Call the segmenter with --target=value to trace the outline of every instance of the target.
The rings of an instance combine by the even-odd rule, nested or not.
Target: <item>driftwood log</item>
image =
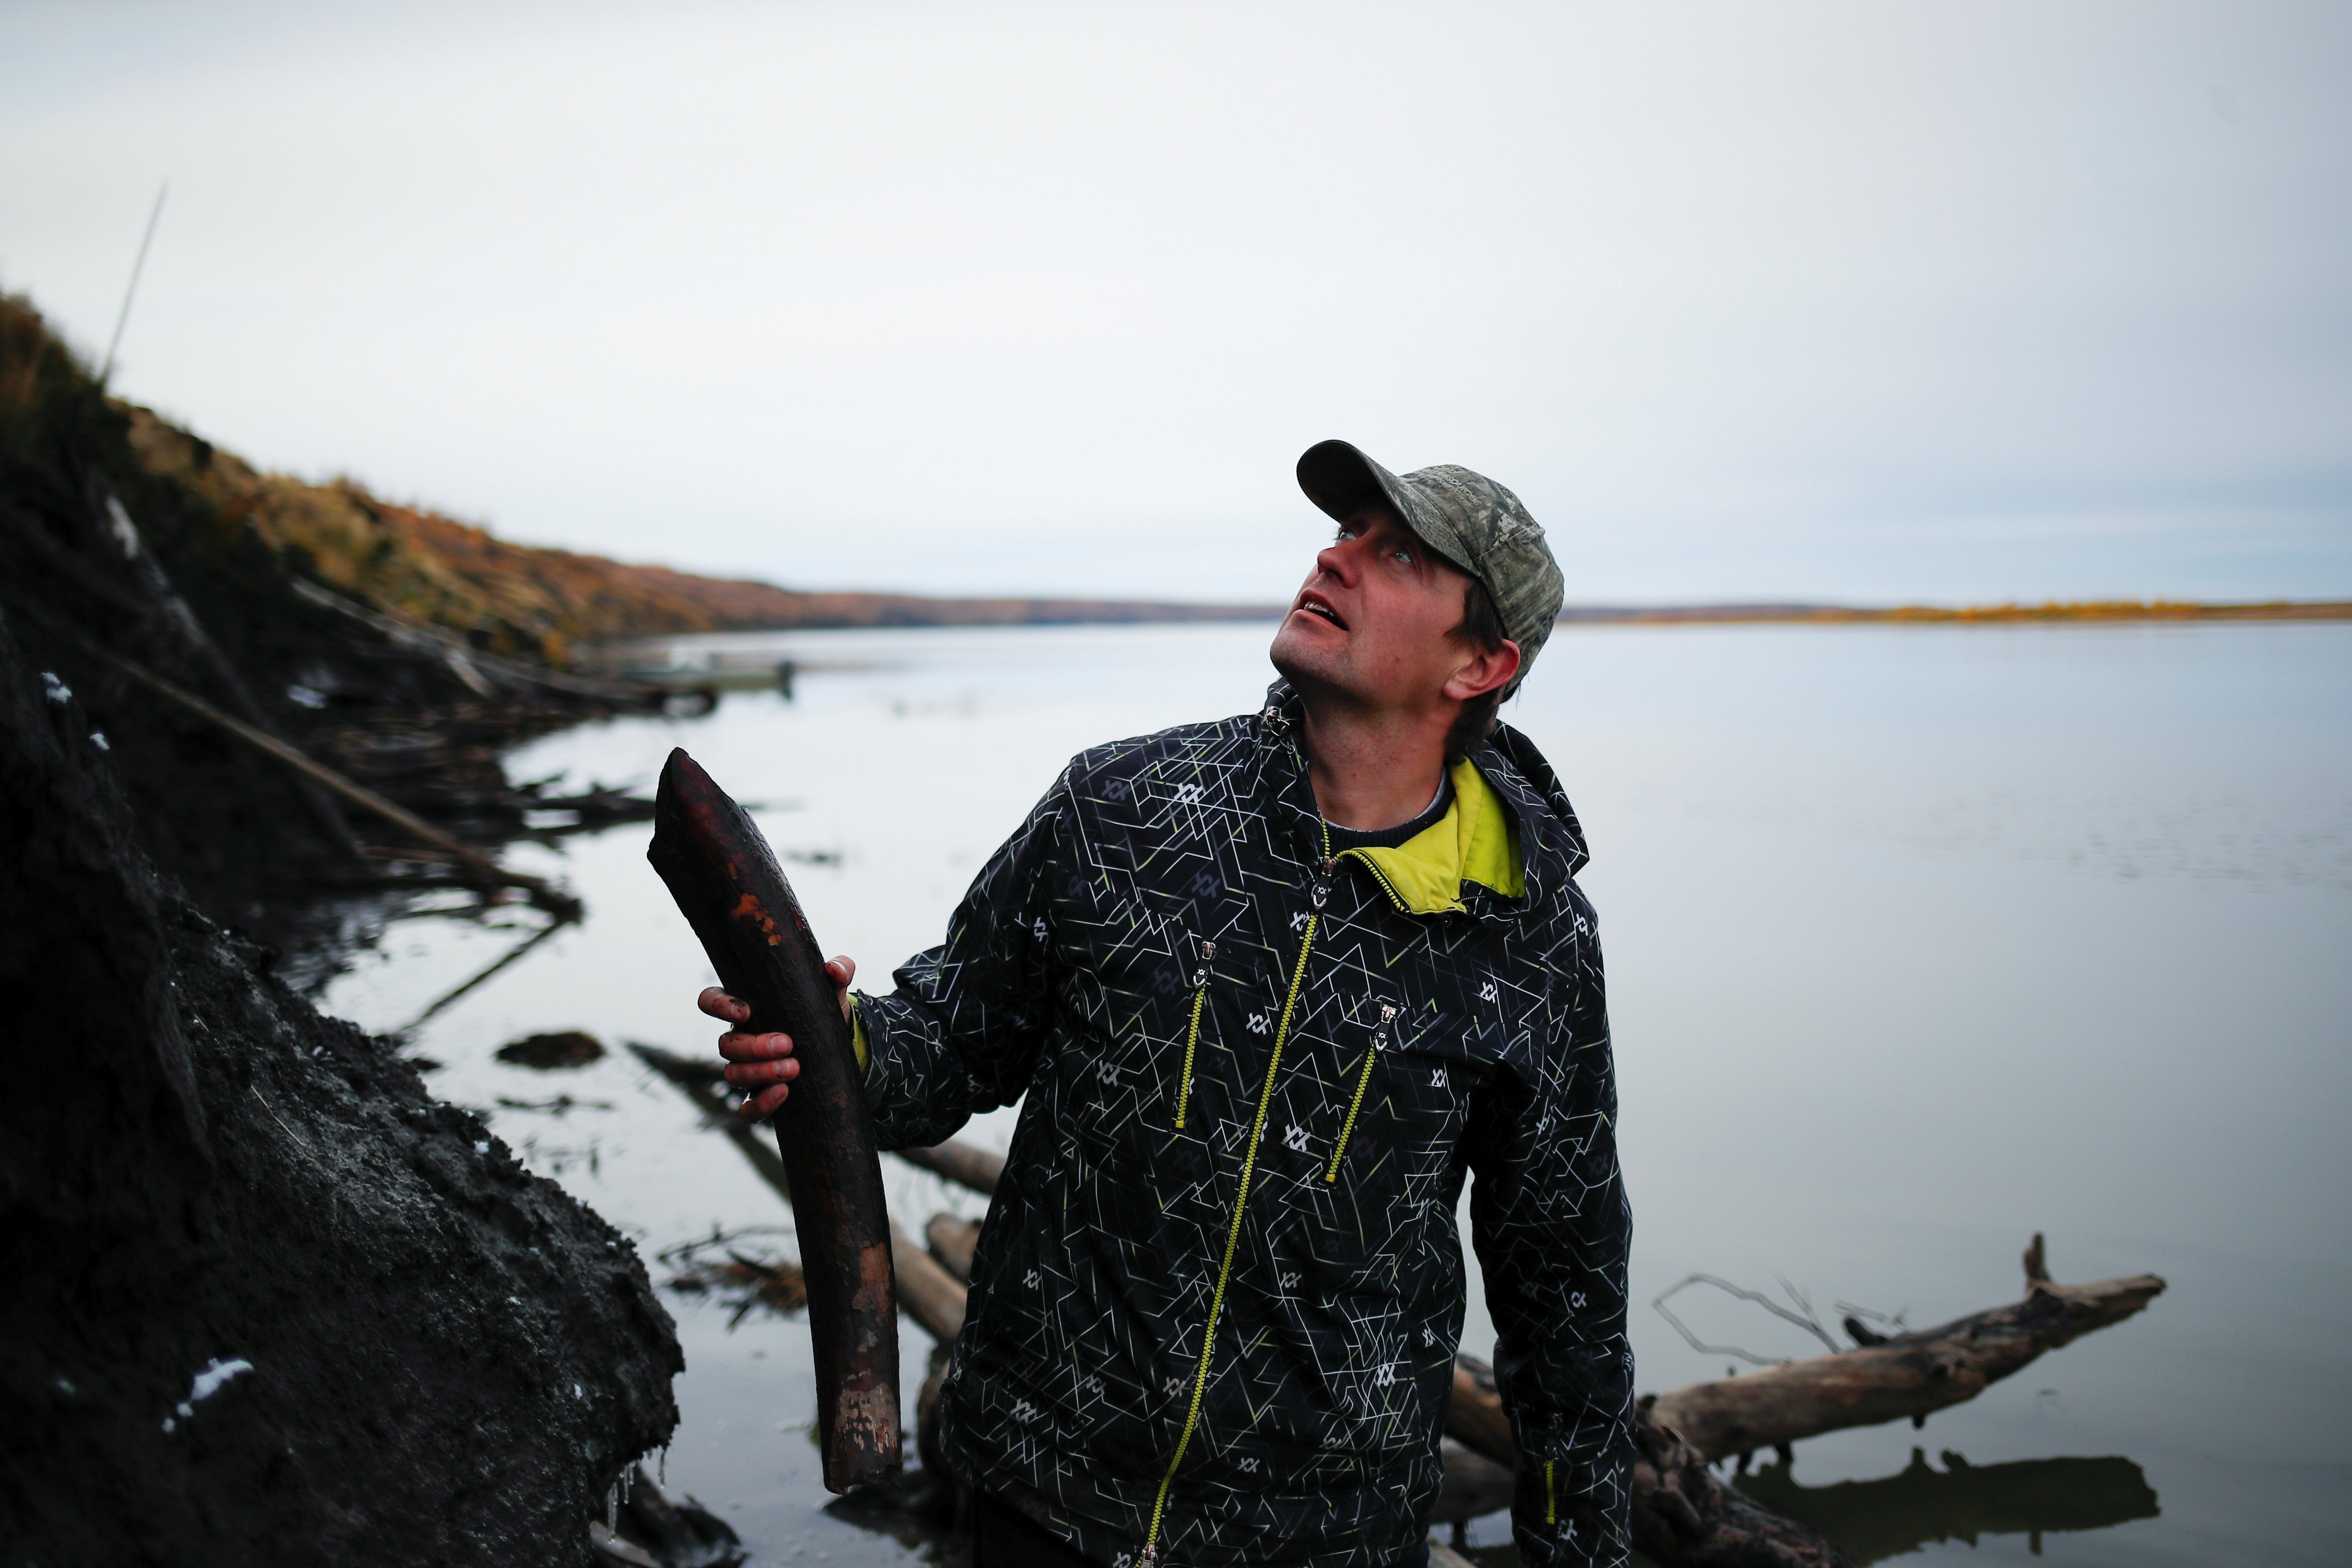
[[[1006,1162],[1002,1154],[952,1140],[934,1147],[905,1149],[896,1152],[900,1159],[985,1195],[993,1196]]]
[[[950,1345],[960,1331],[965,1315],[967,1287],[964,1281],[911,1239],[895,1223],[890,1226],[895,1274],[901,1307],[942,1346]]]
[[[750,817],[683,750],[673,751],[659,781],[650,860],[687,917],[726,988],[751,1006],[750,1030],[790,1033],[801,1070],[774,1121],[809,1292],[809,1319],[818,1394],[818,1431],[825,1487],[837,1494],[890,1479],[901,1468],[898,1342],[890,1227],[872,1127],[858,1082],[849,1029],[807,921],[770,847]]]
[[[1853,1568],[1852,1559],[1809,1526],[1767,1510],[1713,1472],[1708,1460],[1671,1428],[1661,1425],[1647,1407],[1636,1409],[1633,1530],[1635,1546],[1656,1562],[1677,1568]]]
[[[959,1281],[969,1283],[980,1229],[979,1223],[943,1213],[933,1216],[926,1226],[926,1240],[930,1255]]]
[[[1656,1398],[1654,1415],[1710,1460],[1782,1446],[1823,1432],[1925,1415],[1966,1401],[2052,1350],[2136,1314],[2167,1287],[2156,1275],[2140,1275],[2075,1286],[2054,1284],[2047,1273],[2043,1238],[2037,1234],[2024,1257],[2027,1293],[2022,1301],[1979,1312],[1933,1329],[1890,1337],[1878,1336],[1850,1318],[1845,1326],[1859,1348],[1676,1389]]]
[[[2052,1349],[2135,1314],[2165,1288],[2164,1280],[2148,1274],[2081,1286],[2057,1285],[2048,1277],[2044,1239],[2037,1234],[2025,1256],[2027,1298],[1921,1332],[1882,1338],[1849,1319],[1848,1334],[1874,1342],[1850,1352],[1797,1362],[1733,1379],[1699,1384],[1643,1399],[1637,1408],[1634,1520],[1636,1545],[1659,1563],[1697,1568],[1825,1568],[1847,1560],[1818,1534],[1757,1504],[1710,1470],[1713,1461],[1837,1429],[1925,1415],[1966,1400]],[[1467,1356],[1458,1358],[1446,1431],[1472,1449],[1507,1464],[1517,1460],[1490,1368]]]

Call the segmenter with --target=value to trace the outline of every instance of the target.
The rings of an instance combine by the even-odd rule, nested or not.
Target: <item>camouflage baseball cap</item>
[[[1307,449],[1297,461],[1297,475],[1303,491],[1324,511],[1341,521],[1370,504],[1392,510],[1413,533],[1453,564],[1476,579],[1490,594],[1507,637],[1520,647],[1521,668],[1507,690],[1516,691],[1557,621],[1563,599],[1563,579],[1539,526],[1509,489],[1469,469],[1454,465],[1433,465],[1399,478],[1343,440],[1326,440]]]

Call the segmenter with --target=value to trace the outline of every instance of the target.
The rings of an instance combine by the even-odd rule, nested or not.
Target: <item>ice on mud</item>
[[[236,1376],[255,1370],[251,1362],[240,1357],[226,1359],[215,1358],[194,1377],[189,1400],[190,1405],[206,1400]],[[183,1414],[187,1413],[187,1405],[183,1405]]]

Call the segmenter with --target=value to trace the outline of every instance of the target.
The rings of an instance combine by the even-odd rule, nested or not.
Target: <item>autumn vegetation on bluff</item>
[[[1265,607],[1190,605],[1145,602],[1013,598],[939,598],[877,593],[795,591],[755,581],[710,578],[567,551],[520,545],[429,510],[383,500],[350,478],[318,483],[266,472],[140,407],[129,407],[131,445],[146,470],[200,495],[231,527],[249,528],[329,585],[381,611],[464,633],[489,650],[564,665],[579,643],[614,637],[724,631],[892,626],[963,626],[1256,618],[1272,613]]]
[[[0,424],[14,445],[88,447],[95,425],[107,425],[109,444],[125,438],[143,482],[169,493],[178,508],[207,517],[219,545],[240,540],[267,548],[291,570],[383,614],[460,633],[484,650],[562,666],[583,642],[618,637],[722,631],[861,626],[1098,623],[1253,618],[1273,614],[1271,607],[1042,598],[938,598],[883,593],[797,591],[760,582],[713,578],[561,550],[520,545],[425,507],[389,500],[350,477],[319,482],[268,471],[144,407],[100,395],[88,371],[23,297],[0,296]],[[62,472],[57,452],[26,453],[24,466]]]

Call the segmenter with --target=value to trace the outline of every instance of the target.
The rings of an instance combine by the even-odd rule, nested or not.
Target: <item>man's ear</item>
[[[1505,638],[1496,648],[1489,649],[1474,648],[1442,689],[1444,695],[1451,700],[1465,701],[1507,685],[1517,675],[1522,660],[1517,643]]]

